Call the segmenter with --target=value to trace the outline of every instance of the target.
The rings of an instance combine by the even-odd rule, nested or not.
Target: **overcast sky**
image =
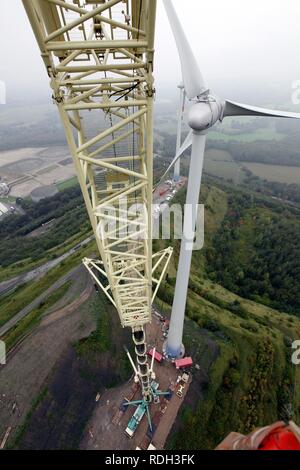
[[[300,12],[300,0],[212,0],[208,1],[194,0],[174,0],[175,6],[192,45],[207,83],[217,92],[222,92],[223,84],[231,83],[233,87],[244,84],[254,93],[258,83],[263,87],[277,87],[279,82],[286,81],[285,87],[290,87],[292,82],[300,78],[300,30],[299,26]],[[21,0],[1,0],[0,35],[0,80],[7,81],[9,94],[14,90],[27,93],[34,88],[40,92],[48,93],[48,80],[29,24],[23,9]],[[180,67],[173,38],[168,24],[161,0],[158,1],[155,74],[158,88],[162,90],[168,85],[176,86],[180,79]],[[238,98],[239,91],[231,98]]]

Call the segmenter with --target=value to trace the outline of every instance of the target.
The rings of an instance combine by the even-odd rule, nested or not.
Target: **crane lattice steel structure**
[[[152,401],[151,374],[147,359],[145,327],[151,320],[151,304],[166,271],[172,252],[171,248],[152,255],[153,138],[153,109],[154,89],[153,70],[156,0],[22,0],[40,49],[50,80],[54,100],[57,104],[74,164],[101,258],[97,260],[84,259],[84,263],[99,286],[117,309],[122,326],[131,328],[138,365],[137,370],[144,398],[148,402]]]

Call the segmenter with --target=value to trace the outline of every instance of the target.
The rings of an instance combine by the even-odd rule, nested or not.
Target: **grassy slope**
[[[69,238],[63,243],[57,246],[46,251],[45,252],[44,256],[37,261],[34,261],[30,258],[25,258],[21,261],[15,263],[7,267],[1,269],[0,278],[0,282],[5,281],[11,279],[35,269],[52,260],[57,258],[70,250],[87,238],[93,233],[90,231],[83,232],[79,232],[75,235]]]
[[[39,324],[41,320],[44,313],[64,296],[68,290],[70,286],[71,282],[69,281],[64,284],[58,289],[48,296],[38,307],[34,309],[25,317],[21,320],[2,338],[6,342],[6,347],[8,351],[13,347],[30,332],[33,328]]]
[[[195,411],[189,407],[183,407],[179,427],[170,440],[168,446],[175,449],[198,448],[213,448],[231,431],[249,432],[256,426],[263,425],[286,417],[286,410],[291,403],[294,419],[299,420],[300,391],[294,390],[295,380],[295,369],[291,364],[292,351],[289,340],[298,338],[300,334],[300,319],[277,311],[260,304],[241,298],[220,286],[206,279],[204,272],[204,256],[202,252],[194,252],[193,263],[186,314],[201,331],[206,331],[216,342],[220,349],[220,353],[210,369],[209,376],[209,383],[205,390],[199,390],[199,399]],[[221,224],[227,209],[227,194],[218,188],[205,186],[201,198],[206,201],[206,246],[210,244],[211,238]],[[169,311],[174,289],[174,278],[158,293],[165,302],[165,309]],[[239,256],[244,256],[248,251],[245,240],[249,239],[251,227],[245,223],[244,243],[239,246]],[[200,365],[207,355],[204,350]],[[195,329],[194,337],[201,341]],[[200,393],[204,393],[204,399],[200,400]],[[179,250],[175,249],[175,259]]]
[[[256,303],[239,298],[226,290],[207,281],[198,282],[192,281],[188,302],[188,317],[202,329],[208,330],[220,347],[220,354],[210,370],[209,386],[204,393],[204,400],[198,402],[197,411],[192,420],[183,418],[181,430],[173,439],[170,445],[175,448],[212,448],[228,433],[232,430],[243,432],[249,432],[256,426],[275,421],[286,416],[284,407],[292,402],[294,411],[294,419],[299,420],[300,393],[298,389],[294,400],[294,370],[290,361],[292,350],[287,346],[289,339],[300,337],[300,319],[278,312]],[[238,302],[235,314],[233,302]]]
[[[88,256],[96,249],[95,242],[91,242],[87,247],[79,249],[74,255],[72,255],[66,260],[61,263],[56,267],[52,269],[40,279],[32,282],[22,287],[22,286],[16,291],[0,300],[0,327],[15,315],[23,308],[29,304],[44,291],[51,287],[54,282],[66,274],[72,269],[79,265],[82,258]]]

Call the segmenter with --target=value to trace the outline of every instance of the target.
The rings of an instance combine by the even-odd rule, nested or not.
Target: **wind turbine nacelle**
[[[208,129],[214,125],[217,121],[221,119],[223,112],[223,106],[221,102],[216,99],[210,100],[209,96],[208,99],[204,101],[200,101],[191,106],[188,115],[188,125],[195,131],[204,131]]]

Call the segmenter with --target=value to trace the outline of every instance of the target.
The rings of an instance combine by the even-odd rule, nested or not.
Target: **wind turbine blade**
[[[255,107],[226,100],[223,114],[223,118],[233,116],[251,116],[268,117],[291,118],[296,119],[300,119],[300,113],[287,112],[283,111],[275,110],[271,110],[259,107]]]
[[[176,154],[173,160],[167,169],[162,176],[160,180],[160,183],[163,179],[169,172],[174,166],[178,160],[182,155],[192,144],[193,135],[193,131],[190,131],[180,148],[178,152]]]
[[[164,0],[164,4],[171,27],[176,43],[179,54],[181,64],[183,80],[186,93],[189,99],[192,99],[208,91],[194,55],[174,8],[171,0]]]

